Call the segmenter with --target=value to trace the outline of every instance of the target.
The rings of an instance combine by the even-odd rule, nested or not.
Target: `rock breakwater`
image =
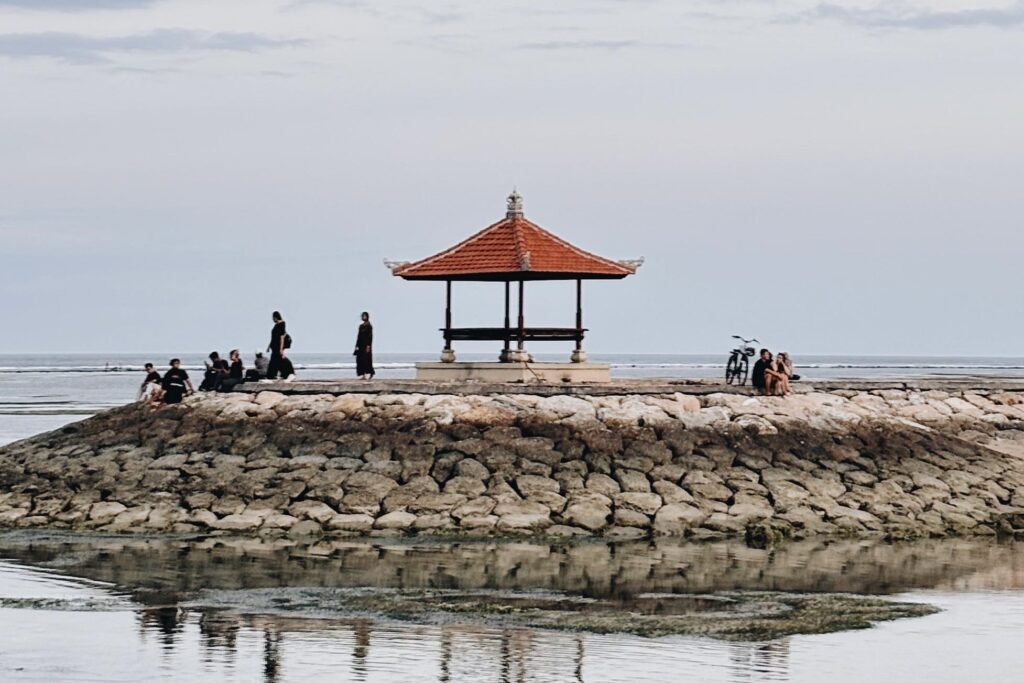
[[[639,536],[674,535],[702,538],[745,534],[752,542],[820,534],[887,534],[898,537],[1016,533],[1024,517],[1024,393],[1005,391],[838,390],[775,398],[720,393],[601,396],[477,395],[386,393],[286,395],[272,390],[197,397],[175,407],[127,406],[0,449],[0,526],[82,529],[109,532],[227,532],[294,536],[428,533]]]

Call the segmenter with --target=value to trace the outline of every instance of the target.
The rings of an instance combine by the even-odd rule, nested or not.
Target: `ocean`
[[[165,371],[170,353],[130,354],[0,354],[0,445],[56,428],[135,399],[145,362],[153,362],[161,372]],[[1024,358],[986,357],[839,356],[795,356],[796,372],[809,379],[922,377],[948,375],[1024,377]],[[589,354],[592,361],[610,363],[614,378],[718,378],[724,376],[725,354]],[[354,377],[354,358],[348,353],[296,353],[292,357],[301,379],[334,379]],[[375,363],[379,379],[413,378],[415,362],[436,360],[436,353],[376,354]],[[205,354],[179,354],[197,386],[201,378]],[[493,354],[459,354],[460,360],[494,360]],[[565,354],[535,354],[537,360],[566,360]],[[245,357],[247,367],[253,358]]]

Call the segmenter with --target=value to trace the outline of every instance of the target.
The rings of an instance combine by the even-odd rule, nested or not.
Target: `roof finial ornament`
[[[507,209],[506,218],[516,218],[523,217],[523,200],[521,196],[514,187],[513,191],[507,198]]]

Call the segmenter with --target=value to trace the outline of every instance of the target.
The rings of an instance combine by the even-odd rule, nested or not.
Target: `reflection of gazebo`
[[[573,246],[523,217],[522,198],[514,191],[508,198],[506,217],[447,250],[413,263],[388,263],[394,275],[409,280],[432,280],[446,282],[446,304],[442,364],[419,364],[418,376],[433,378],[475,378],[512,379],[515,373],[509,374],[509,366],[484,363],[456,363],[452,341],[502,341],[503,349],[499,359],[502,364],[528,365],[522,378],[539,378],[538,372],[556,371],[557,379],[602,379],[607,376],[607,367],[587,363],[582,341],[587,330],[583,327],[582,308],[582,279],[620,279],[635,273],[642,261],[614,261],[600,257]],[[576,280],[576,317],[574,327],[526,327],[524,315],[524,282],[541,280]],[[504,282],[505,288],[504,326],[500,327],[453,327],[451,313],[452,281]],[[560,364],[534,363],[525,348],[525,341],[574,341],[571,361],[579,367],[555,368]],[[518,317],[513,327],[510,316],[511,285],[517,283]]]

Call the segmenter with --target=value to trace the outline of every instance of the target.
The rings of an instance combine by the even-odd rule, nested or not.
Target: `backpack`
[[[291,335],[286,333],[283,339],[283,349],[290,349],[292,346],[292,339]]]

